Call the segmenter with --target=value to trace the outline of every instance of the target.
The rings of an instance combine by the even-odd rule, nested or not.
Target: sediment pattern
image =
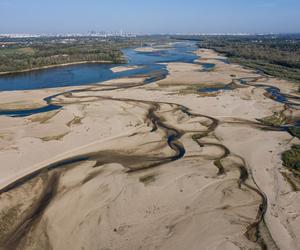
[[[66,124],[70,130],[75,126],[84,127],[86,118],[97,117],[98,113],[88,107],[112,106],[128,115],[131,119],[130,130],[123,125],[124,133],[120,133],[84,146],[63,154],[57,159],[49,161],[22,175],[1,188],[0,193],[0,246],[5,249],[117,249],[277,249],[277,244],[267,227],[264,218],[268,209],[268,196],[256,181],[252,173],[250,163],[244,157],[237,154],[219,136],[219,130],[226,126],[249,127],[256,131],[282,132],[283,127],[243,118],[231,117],[217,117],[199,113],[175,101],[150,100],[152,98],[132,98],[126,91],[136,91],[150,86],[148,82],[155,83],[166,78],[163,72],[155,72],[151,75],[137,76],[143,79],[138,82],[119,83],[117,82],[64,91],[47,98],[47,104],[65,108],[72,107],[82,111],[83,116],[73,115]],[[281,93],[280,89],[259,83],[269,81],[268,76],[261,75],[257,76],[236,77],[223,88],[233,91],[251,87],[253,96],[255,89],[265,89],[265,96],[287,105],[282,112],[298,106],[298,96],[290,93]],[[67,113],[68,109],[63,109],[50,116],[36,118],[33,122],[48,123],[61,114]],[[60,139],[50,136],[48,141]],[[202,75],[211,71],[200,71]]]
[[[24,192],[31,183],[42,182],[43,189],[38,198],[35,196],[30,205],[29,203],[30,212],[26,209],[20,213],[28,216],[19,216],[13,224],[6,226],[10,228],[7,233],[3,234],[1,245],[10,248],[20,248],[26,239],[31,238],[30,233],[35,230],[35,225],[43,216],[43,212],[50,202],[55,203],[59,192],[57,193],[57,185],[60,175],[71,169],[91,162],[90,168],[95,168],[103,166],[107,164],[118,163],[127,169],[126,173],[130,175],[136,171],[140,171],[161,166],[180,159],[185,156],[186,150],[180,139],[183,135],[187,135],[199,145],[199,155],[186,156],[195,159],[199,158],[211,161],[218,170],[215,179],[232,171],[238,171],[241,173],[235,179],[223,180],[226,182],[236,182],[236,188],[244,192],[249,192],[253,191],[252,196],[257,192],[256,202],[260,203],[256,218],[248,225],[245,234],[249,240],[256,242],[260,239],[257,233],[258,225],[262,220],[267,204],[265,196],[254,184],[249,177],[245,163],[242,159],[238,157],[238,162],[233,161],[232,164],[224,163],[229,156],[233,156],[227,147],[218,142],[205,142],[206,137],[212,136],[219,123],[218,119],[199,114],[191,113],[188,108],[174,103],[156,102],[128,99],[113,98],[90,94],[98,91],[90,88],[79,91],[63,93],[64,102],[61,105],[68,103],[78,103],[77,99],[94,98],[93,101],[109,100],[117,102],[133,103],[135,105],[144,105],[146,116],[143,118],[146,126],[149,127],[148,131],[142,133],[138,132],[131,136],[137,137],[142,136],[146,137],[153,133],[157,134],[160,140],[151,142],[151,152],[147,152],[149,144],[135,145],[139,152],[131,151],[130,153],[126,150],[115,149],[91,152],[62,160],[43,167],[35,172],[30,174],[3,188],[0,192],[3,200],[7,197],[13,198],[13,192]],[[215,156],[211,155],[207,156],[201,155],[201,151],[211,147],[217,148],[221,153]],[[195,124],[191,130],[183,128],[185,123]],[[83,183],[90,181],[98,175],[93,176],[90,175],[81,182]],[[88,92],[88,94],[81,98],[75,94]],[[4,212],[2,218],[6,218],[7,214]],[[18,206],[18,203],[7,211]],[[167,117],[173,117],[170,122]],[[68,189],[64,189],[63,192],[68,192]],[[59,99],[58,94],[54,97]],[[15,203],[20,202],[19,198]],[[175,119],[177,123],[172,123]],[[164,153],[160,153],[162,149]]]

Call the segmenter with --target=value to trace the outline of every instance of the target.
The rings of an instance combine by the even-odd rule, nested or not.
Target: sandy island
[[[176,44],[174,43],[167,43],[169,44],[161,45],[163,44],[154,46],[139,47],[135,49],[135,51],[140,52],[157,52],[162,51],[167,49],[171,49],[173,44]]]
[[[44,105],[43,98],[55,94],[64,93],[51,100],[55,104],[63,105],[63,109],[22,118],[0,117],[0,158],[1,162],[0,197],[0,246],[4,249],[209,249],[264,249],[265,245],[270,249],[300,249],[300,194],[294,190],[282,173],[286,171],[281,162],[281,153],[298,141],[287,133],[274,130],[255,120],[285,109],[284,105],[266,97],[264,88],[254,86],[259,83],[279,87],[283,93],[295,94],[298,86],[293,83],[261,75],[237,65],[224,63],[221,56],[210,50],[199,49],[196,54],[202,57],[192,63],[167,63],[169,75],[164,79],[151,84],[144,84],[145,77],[117,79],[97,85],[26,91],[0,92],[1,108],[35,107]],[[203,70],[201,63],[212,63],[216,66],[210,71]],[[220,90],[213,92],[205,92],[200,90],[214,86]],[[247,81],[248,85],[241,85],[240,79]],[[222,90],[222,86],[230,86],[228,90]],[[293,115],[297,110],[290,110]]]
[[[119,66],[111,68],[111,71],[115,73],[120,72],[132,70],[142,68],[142,66]]]

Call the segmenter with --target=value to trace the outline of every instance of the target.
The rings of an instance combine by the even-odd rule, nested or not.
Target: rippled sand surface
[[[282,111],[293,120],[299,119],[298,100],[290,96],[297,96],[297,85],[292,83],[260,74],[233,64],[226,64],[223,57],[212,51],[199,49],[196,53],[200,57],[193,63],[174,62],[165,64],[169,74],[165,79],[158,78],[149,84],[146,79],[154,76],[146,75],[112,80],[96,85],[41,90],[0,92],[0,107],[19,108],[45,105],[44,98],[54,95],[50,103],[64,107],[58,110],[17,118],[0,116],[0,158],[1,162],[0,197],[0,246],[4,249],[263,249],[300,249],[300,197],[282,173],[287,171],[282,165],[280,154],[298,140],[287,133],[261,123],[256,120]],[[266,86],[274,86],[293,103],[289,105],[274,100],[266,91]],[[209,70],[203,66],[208,63],[215,64]]]

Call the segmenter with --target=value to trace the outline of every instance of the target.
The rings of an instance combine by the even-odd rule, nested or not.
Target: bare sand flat
[[[149,46],[147,47],[140,47],[135,49],[135,51],[140,52],[153,52],[160,51],[165,49],[167,48],[157,47],[153,47]]]
[[[119,66],[111,68],[111,71],[115,72],[113,73],[120,72],[136,69],[140,68],[142,68],[138,66]]]
[[[4,92],[0,93],[0,107],[11,108],[44,106],[44,97],[59,93],[51,102],[62,105],[63,109],[21,118],[0,116],[0,158],[1,162],[0,197],[0,245],[5,249],[208,249],[263,249],[267,246],[271,249],[300,249],[300,196],[282,174],[286,170],[282,165],[280,154],[298,141],[286,132],[274,130],[256,120],[284,110],[290,116],[297,117],[300,113],[295,109],[285,110],[284,104],[275,101],[267,96],[264,89],[255,85],[260,84],[276,86],[284,93],[296,94],[297,84],[261,75],[237,65],[223,63],[223,57],[212,51],[200,49],[196,54],[201,57],[193,63],[167,63],[169,74],[165,79],[146,85],[143,77],[117,79],[97,85],[62,89]],[[208,71],[203,68],[203,63],[214,63],[214,68]],[[205,91],[209,87],[215,87],[216,91]],[[242,84],[240,79],[245,80],[247,84]]]

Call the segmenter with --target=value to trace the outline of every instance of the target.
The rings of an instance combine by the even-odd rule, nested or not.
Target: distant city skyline
[[[142,1],[134,0],[105,0],[101,1],[91,0],[82,1],[76,0],[57,0],[47,1],[29,0],[25,1],[19,0],[0,0],[0,34],[30,34],[85,33],[89,31],[122,32],[143,34],[180,33],[256,33],[300,33],[300,0],[212,0],[208,1],[194,0],[167,0],[163,1],[155,0]]]

